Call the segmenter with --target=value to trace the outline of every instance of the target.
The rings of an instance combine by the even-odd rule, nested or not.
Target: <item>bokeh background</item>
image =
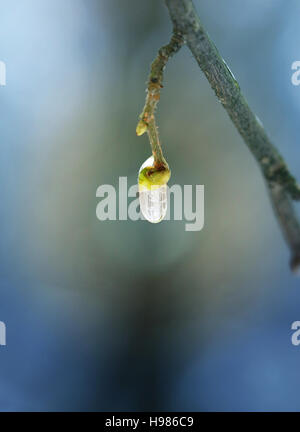
[[[165,154],[172,169],[171,184],[205,184],[205,229],[200,232],[185,232],[184,222],[164,222],[154,226],[144,221],[100,222],[96,217],[96,190],[100,184],[118,185],[118,176],[127,176],[130,186],[135,183],[139,167],[150,154],[147,137],[137,138],[135,132],[137,118],[144,104],[146,80],[150,65],[159,47],[168,42],[172,28],[163,0],[0,0],[0,59],[7,65],[7,86],[0,88],[1,147],[0,166],[1,183],[0,318],[7,325],[7,347],[0,347],[0,411],[105,411],[128,410],[189,411],[300,410],[300,348],[291,344],[291,323],[300,319],[300,281],[288,271],[289,254],[274,216],[259,169],[187,48],[183,48],[168,64],[157,118]],[[293,173],[300,179],[299,117],[300,113],[300,88],[291,84],[291,63],[300,59],[299,0],[196,0],[195,4],[204,25],[239,82],[247,99],[287,161]]]

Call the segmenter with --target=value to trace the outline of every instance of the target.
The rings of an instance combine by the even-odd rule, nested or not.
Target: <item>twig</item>
[[[140,136],[147,131],[154,158],[154,165],[156,169],[169,168],[163,156],[155,120],[155,112],[160,96],[160,91],[163,86],[163,71],[169,59],[181,48],[184,43],[184,39],[179,32],[174,32],[169,44],[160,49],[156,58],[152,64],[150,74],[148,81],[146,102],[136,130],[138,136]]]
[[[165,0],[174,26],[174,31],[183,35],[188,46],[222,104],[250,150],[258,162],[267,184],[274,209],[286,240],[291,251],[291,267],[294,272],[300,269],[300,225],[293,207],[292,200],[300,200],[300,188],[295,179],[291,174],[284,160],[268,137],[260,121],[249,107],[235,78],[201,24],[199,17],[191,0]]]
[[[290,265],[293,272],[299,273],[300,267],[300,224],[296,214],[294,206],[290,197],[286,192],[283,187],[277,184],[270,184],[270,191],[271,201],[276,215],[278,219],[281,226],[282,231],[287,243],[290,248],[292,253]]]

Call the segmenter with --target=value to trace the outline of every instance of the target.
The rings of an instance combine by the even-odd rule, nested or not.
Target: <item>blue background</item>
[[[191,234],[185,231],[183,222],[164,222],[154,226],[145,222],[99,222],[96,217],[96,190],[100,184],[118,185],[118,176],[128,176],[129,184],[134,184],[140,165],[151,154],[147,137],[137,138],[135,132],[137,118],[143,106],[149,65],[160,46],[168,41],[172,27],[163,1],[79,0],[0,0],[0,58],[7,66],[7,86],[0,88],[1,147],[0,166],[1,185],[0,300],[0,319],[7,325],[7,347],[0,347],[0,411],[178,410],[221,411],[300,410],[300,348],[291,344],[291,323],[300,319],[300,281],[288,271],[289,254],[272,211],[264,183],[257,165],[186,47],[168,64],[157,118],[165,154],[172,170],[171,184],[205,184],[205,229]],[[298,0],[204,0],[195,1],[201,20],[237,79],[248,101],[299,180],[300,147],[299,142],[300,89],[291,84],[291,64],[300,59],[299,4]]]

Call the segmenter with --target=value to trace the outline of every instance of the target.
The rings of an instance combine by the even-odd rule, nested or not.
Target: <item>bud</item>
[[[146,132],[148,127],[144,120],[140,120],[137,126],[136,131],[137,136],[141,136],[142,135]]]
[[[170,170],[166,168],[162,170],[155,170],[154,165],[154,158],[152,156],[144,162],[140,169],[138,181],[139,185],[139,192],[140,208],[145,219],[152,223],[158,223],[166,217],[167,209],[167,182],[169,181],[171,174]]]

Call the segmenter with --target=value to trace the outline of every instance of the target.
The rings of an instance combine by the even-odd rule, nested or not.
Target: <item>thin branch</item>
[[[148,81],[146,102],[143,111],[140,116],[140,120],[137,126],[137,135],[140,136],[147,131],[153,154],[155,167],[157,170],[168,166],[163,156],[155,120],[155,110],[160,99],[160,92],[163,87],[163,73],[168,60],[176,53],[177,53],[184,43],[184,39],[179,32],[174,32],[169,44],[160,49],[156,58],[151,65],[150,75]]]
[[[282,231],[287,243],[291,249],[292,253],[290,265],[293,272],[299,273],[300,267],[300,224],[296,214],[294,206],[290,197],[286,192],[283,187],[277,184],[270,184],[270,191],[271,201],[276,215],[278,219],[281,226]]]
[[[300,269],[300,226],[291,199],[300,201],[300,187],[290,172],[283,158],[271,142],[258,118],[251,110],[243,95],[235,78],[203,27],[193,4],[192,0],[165,0],[174,26],[174,31],[182,34],[188,46],[223,106],[258,163],[268,186],[273,206],[282,230],[291,252],[291,267],[294,272]]]

